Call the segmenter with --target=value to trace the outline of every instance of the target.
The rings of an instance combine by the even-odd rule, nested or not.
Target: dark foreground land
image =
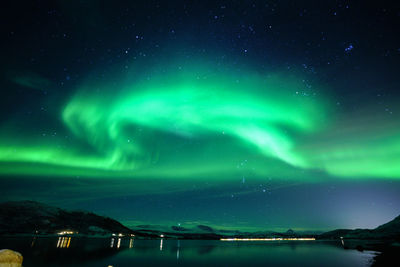
[[[246,232],[227,230],[218,230],[205,225],[199,225],[191,229],[177,226],[156,228],[149,225],[141,225],[131,228],[125,226],[113,219],[97,215],[91,212],[79,211],[69,211],[31,201],[20,201],[0,203],[0,239],[24,236],[26,238],[38,238],[66,236],[72,237],[76,240],[80,238],[98,237],[109,238],[130,239],[134,236],[135,240],[145,239],[198,240],[219,240],[223,238],[306,238],[315,238],[317,242],[329,241],[339,245],[343,250],[374,251],[380,252],[374,257],[373,266],[398,266],[398,256],[400,252],[400,216],[389,222],[374,229],[340,229],[320,234],[306,233],[297,233],[291,230],[281,233],[269,231],[251,232]],[[105,255],[116,253],[106,249],[99,254]]]

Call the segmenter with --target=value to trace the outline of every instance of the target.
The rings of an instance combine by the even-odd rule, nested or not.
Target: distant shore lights
[[[317,240],[314,238],[221,238],[220,241],[312,241]]]
[[[56,233],[59,235],[72,235],[76,233],[73,231],[65,230],[60,232]]]

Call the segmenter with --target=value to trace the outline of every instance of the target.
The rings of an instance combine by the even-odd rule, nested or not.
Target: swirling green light
[[[334,123],[327,99],[313,95],[297,94],[304,86],[299,78],[289,78],[284,73],[273,75],[264,75],[241,71],[240,74],[228,71],[210,70],[209,66],[201,65],[177,70],[172,66],[168,72],[148,78],[100,85],[90,80],[80,87],[61,109],[61,121],[74,139],[70,143],[58,137],[51,142],[29,138],[23,141],[13,138],[11,134],[0,137],[0,174],[23,174],[67,176],[74,175],[101,177],[185,177],[220,175],[227,177],[246,171],[260,176],[271,175],[288,178],[296,170],[323,170],[335,176],[352,177],[400,177],[400,170],[397,163],[399,156],[399,138],[393,136],[385,141],[371,144],[368,138],[363,141],[349,143],[337,141],[334,147],[324,144],[315,145],[312,140]],[[248,166],[240,169],[236,166],[239,161],[245,161]],[[313,179],[304,175],[294,174],[295,179]]]

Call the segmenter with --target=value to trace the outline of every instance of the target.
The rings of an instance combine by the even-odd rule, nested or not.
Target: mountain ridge
[[[116,220],[89,212],[83,211],[69,211],[37,202],[27,200],[25,201],[13,201],[0,203],[0,235],[15,234],[42,234],[46,235],[59,234],[62,232],[71,232],[82,235],[110,235],[114,234],[130,235],[134,235],[145,238],[158,238],[162,237],[169,238],[192,239],[210,239],[233,238],[258,238],[275,237],[279,238],[296,237],[314,237],[317,239],[341,239],[339,238],[351,239],[400,240],[400,215],[392,220],[373,229],[338,229],[320,234],[309,232],[305,233],[301,232],[297,232],[290,229],[283,233],[272,231],[243,232],[238,230],[230,230],[218,229],[205,225],[198,225],[193,228],[186,228],[179,226],[170,226],[140,225],[128,228]]]
[[[12,201],[0,203],[0,234],[55,234],[66,230],[81,234],[105,234],[114,233],[133,234],[132,230],[126,227],[117,221],[113,219],[95,214],[91,212],[79,211],[69,211],[37,202],[28,200],[26,201]]]
[[[337,229],[332,231],[326,232],[318,236],[321,239],[336,239],[340,238],[351,239],[367,239],[396,240],[400,240],[400,215],[392,220],[373,229]]]

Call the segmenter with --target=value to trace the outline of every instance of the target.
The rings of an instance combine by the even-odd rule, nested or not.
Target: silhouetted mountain
[[[171,229],[175,231],[187,231],[189,230],[185,228],[180,226],[171,226]]]
[[[400,236],[400,215],[393,219],[393,220],[374,229],[374,231],[377,235],[384,236],[395,236],[399,238]]]
[[[292,229],[288,229],[286,232],[287,235],[294,235],[295,233]]]
[[[66,230],[76,232],[80,234],[107,234],[112,233],[133,234],[132,230],[124,226],[117,221],[110,218],[100,216],[93,213],[80,211],[69,211],[32,201],[18,201],[16,202],[10,202],[0,203],[0,234],[31,234],[35,233],[46,234],[53,234]]]
[[[19,201],[15,202],[10,202],[0,203],[0,234],[54,234],[64,231],[70,231],[85,235],[108,235],[112,233],[121,233],[125,235],[134,234],[138,236],[150,238],[158,238],[162,236],[166,238],[199,239],[217,239],[229,237],[244,238],[252,237],[256,238],[273,237],[314,237],[316,234],[308,233],[297,233],[290,229],[284,233],[273,232],[269,231],[249,232],[243,232],[236,230],[227,230],[219,229],[217,230],[205,225],[198,225],[194,228],[186,228],[179,226],[172,226],[142,225],[129,229],[117,221],[106,217],[100,216],[90,212],[78,211],[69,211],[32,201]],[[346,239],[383,240],[400,240],[400,215],[393,220],[374,229],[357,229],[353,230],[345,229],[340,229],[328,232],[318,235],[318,239],[338,239],[342,237]]]
[[[214,232],[213,228],[210,227],[205,225],[198,225],[197,228],[203,231],[212,232]]]
[[[340,229],[324,233],[318,236],[321,239],[336,239],[342,237],[348,239],[369,239],[392,240],[400,240],[400,215],[393,220],[374,229],[357,229],[353,230],[345,229]]]

